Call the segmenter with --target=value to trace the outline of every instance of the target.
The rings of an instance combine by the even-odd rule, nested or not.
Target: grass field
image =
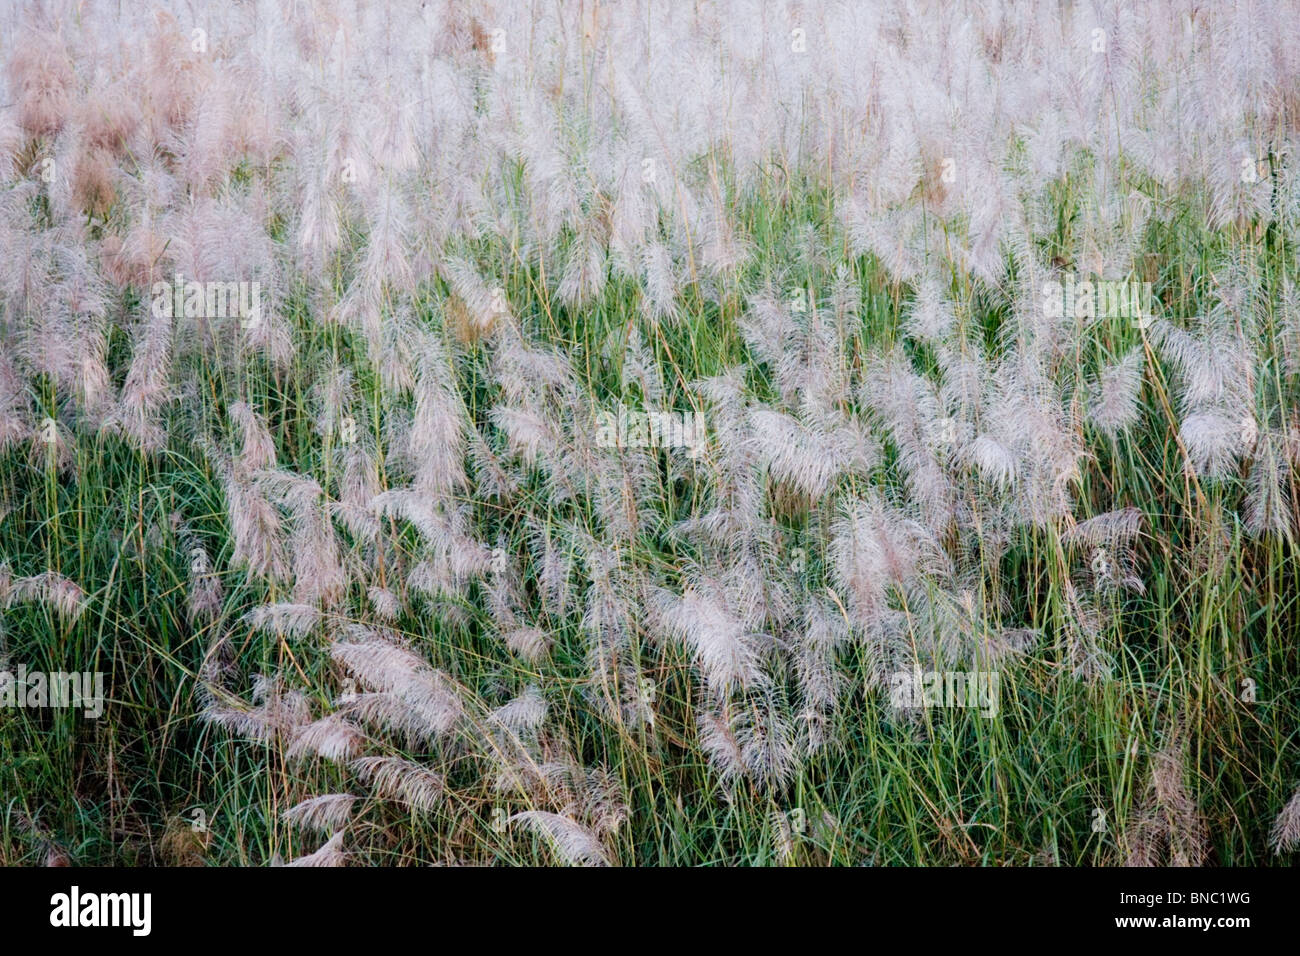
[[[104,707],[25,705],[30,680],[0,697],[0,864],[63,864],[1264,865],[1292,862],[1300,837],[1300,563],[1296,559],[1300,362],[1299,7],[1292,3],[1153,4],[527,3],[296,5],[265,0],[212,11],[202,4],[18,3],[0,22],[0,671],[102,673]]]

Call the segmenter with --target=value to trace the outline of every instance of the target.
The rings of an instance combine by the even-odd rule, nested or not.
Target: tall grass
[[[224,12],[36,4],[6,15],[0,294],[0,661],[32,671],[104,671],[110,700],[98,721],[71,709],[0,708],[0,863],[429,864],[1255,865],[1287,860],[1298,841],[1296,467],[1299,460],[1295,144],[1300,73],[1283,41],[1293,4],[1203,11],[1181,3],[969,10],[841,5],[452,5],[412,20],[383,6],[326,5],[314,18],[272,2]],[[1045,283],[1100,278],[1151,284],[1155,315],[1055,315],[1043,305]],[[201,282],[260,282],[258,316],[160,315],[155,288],[179,274]],[[899,706],[900,674],[996,673],[996,708]],[[658,434],[601,436],[601,414],[622,408],[706,423],[699,454]]]

